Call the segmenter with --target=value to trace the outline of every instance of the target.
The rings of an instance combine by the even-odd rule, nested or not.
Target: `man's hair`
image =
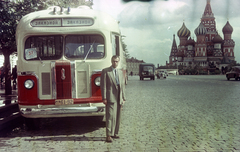
[[[120,57],[117,55],[113,55],[111,59],[111,61],[114,59],[119,58],[120,61]]]

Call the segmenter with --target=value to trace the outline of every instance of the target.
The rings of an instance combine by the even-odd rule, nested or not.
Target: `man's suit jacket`
[[[113,73],[112,66],[109,67],[102,70],[100,86],[102,97],[102,99],[107,99],[108,104],[109,103],[113,103],[117,102],[117,95],[118,93],[116,80]],[[123,99],[125,102],[125,82],[122,71],[118,69],[117,68],[117,72],[119,76],[120,94],[120,102],[121,106],[123,103]]]

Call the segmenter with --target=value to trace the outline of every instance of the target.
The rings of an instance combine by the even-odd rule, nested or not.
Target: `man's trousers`
[[[121,115],[121,108],[120,101],[119,96],[120,98],[119,92],[120,94],[120,88],[118,88],[119,91],[117,97],[118,95],[118,102],[116,103],[110,103],[108,102],[106,106],[106,136],[111,136],[118,135],[120,123]]]

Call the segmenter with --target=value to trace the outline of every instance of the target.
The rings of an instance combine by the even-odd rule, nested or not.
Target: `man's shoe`
[[[112,138],[117,138],[115,139],[121,138],[117,135],[113,135],[115,136],[112,136]]]
[[[106,139],[106,142],[112,142],[114,140],[110,137],[112,136],[108,136]]]

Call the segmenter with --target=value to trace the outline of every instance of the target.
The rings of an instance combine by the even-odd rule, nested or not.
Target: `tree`
[[[23,16],[31,12],[35,11],[39,9],[44,8],[44,3],[34,0],[28,1],[30,0],[23,0],[21,1],[13,1],[15,2],[7,1],[1,1],[0,4],[0,20],[2,24],[0,26],[0,54],[4,54],[4,66],[5,72],[4,70],[5,78],[5,94],[8,95],[12,93],[11,84],[10,59],[10,55],[15,52],[17,52],[16,46],[15,35],[16,28],[18,23],[22,16]]]
[[[122,43],[123,50],[125,53],[126,60],[127,59],[131,58],[130,57],[130,55],[127,49],[127,46],[123,40],[123,37],[126,37],[124,36],[123,35],[121,39]]]
[[[59,1],[53,0],[47,0],[46,3],[48,6],[58,6],[67,8],[68,7],[74,7],[82,5],[86,5],[90,7],[91,8],[92,8],[93,2],[93,0],[88,1],[84,0],[57,0]]]
[[[4,71],[2,71],[5,75],[5,94],[9,95],[10,93],[11,95],[11,82],[10,63],[10,55],[14,52],[16,52],[15,35],[15,30],[17,25],[15,13],[14,9],[12,9],[14,5],[14,3],[10,2],[1,1],[0,6],[1,10],[0,11],[0,19],[2,24],[0,26],[0,51],[4,56]]]

